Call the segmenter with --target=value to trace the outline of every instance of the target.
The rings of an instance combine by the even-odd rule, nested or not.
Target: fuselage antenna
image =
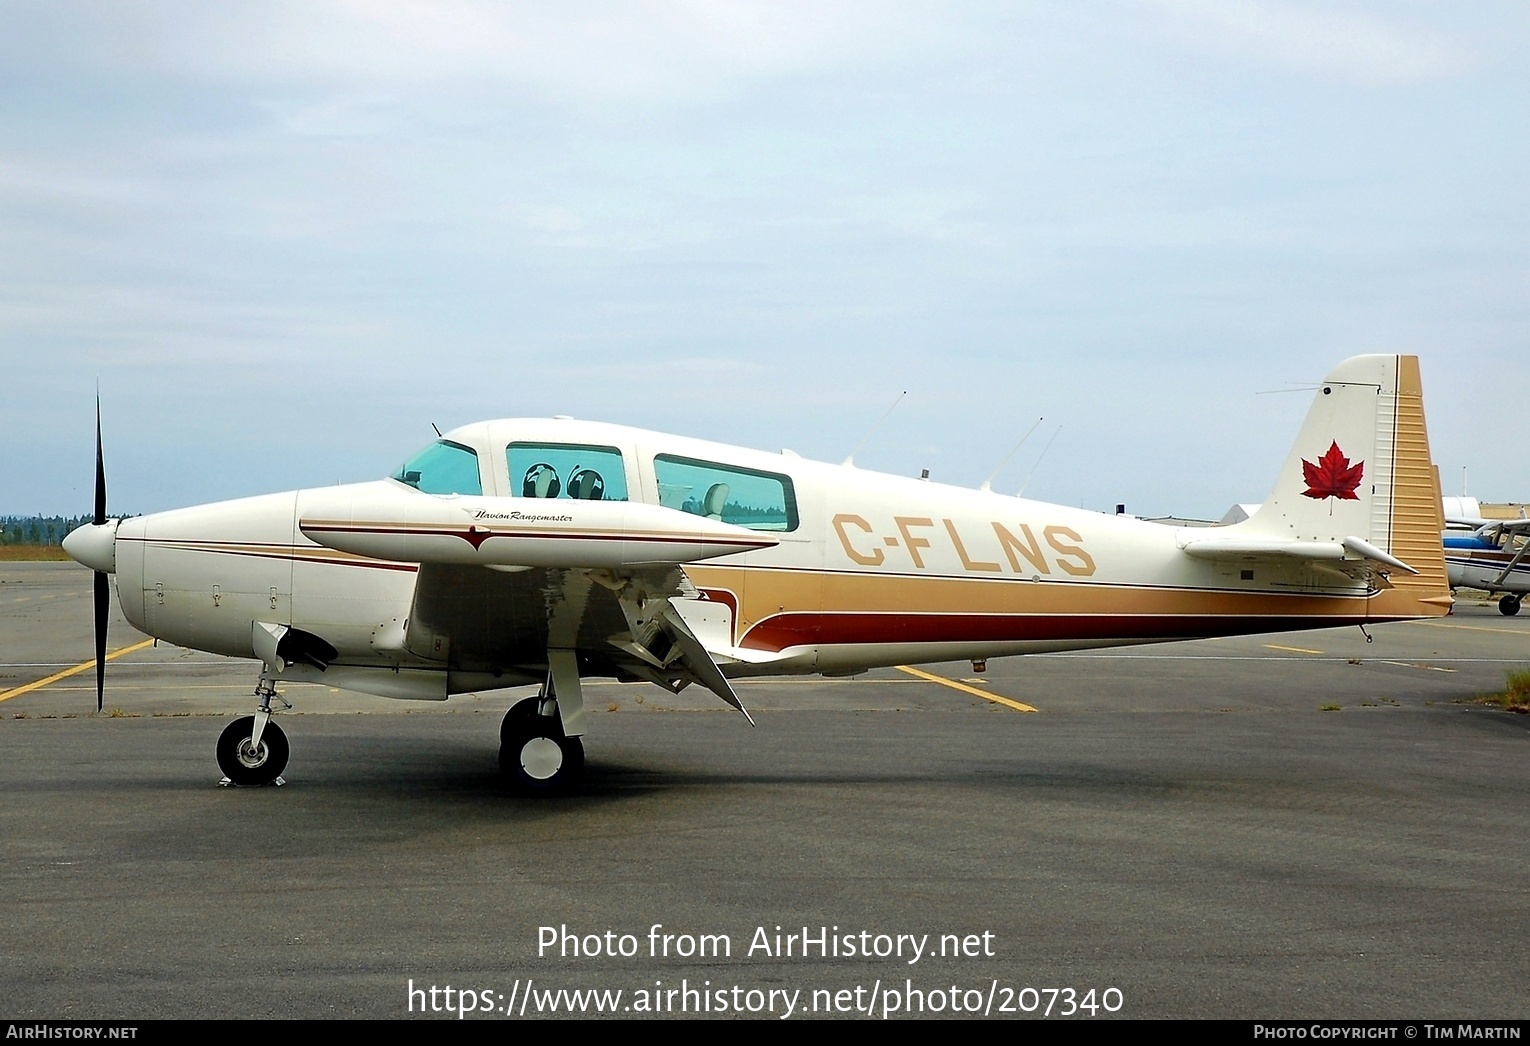
[[[887,419],[893,411],[907,394],[906,389],[899,395],[877,423],[871,428],[841,464],[845,467],[854,467],[854,457],[864,446]]]
[[[980,491],[986,493],[991,492],[992,481],[1030,437],[1043,421],[1045,417],[1038,417],[1037,421],[1032,425],[1012,449],[1004,457],[992,472],[979,487]]]
[[[1055,431],[1044,448],[1018,492],[1015,497],[1022,497],[1027,487],[1037,468],[1048,452],[1052,444],[1060,433],[1062,425],[1059,425],[1058,429]]]

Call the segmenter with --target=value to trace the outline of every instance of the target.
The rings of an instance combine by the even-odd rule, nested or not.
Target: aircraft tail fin
[[[1323,382],[1272,493],[1253,517],[1235,527],[1246,536],[1293,542],[1337,542],[1352,550],[1370,548],[1412,569],[1390,571],[1389,584],[1372,600],[1371,615],[1379,617],[1444,614],[1451,604],[1441,541],[1444,522],[1438,474],[1432,461],[1425,423],[1418,360],[1415,356],[1373,355],[1351,358],[1336,366]]]

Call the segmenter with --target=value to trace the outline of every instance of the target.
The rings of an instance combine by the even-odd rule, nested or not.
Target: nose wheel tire
[[[525,723],[519,731],[503,738],[500,755],[501,773],[516,790],[529,794],[557,794],[569,791],[581,779],[584,765],[584,753],[581,738],[563,736],[560,729],[545,717],[537,717],[532,721]]]
[[[1499,609],[1502,615],[1507,616],[1515,616],[1520,612],[1521,600],[1519,596],[1510,594],[1503,596],[1499,602]]]
[[[273,783],[285,768],[289,755],[289,745],[284,733],[274,722],[267,722],[258,747],[251,744],[254,731],[254,716],[247,716],[236,720],[228,725],[219,738],[216,750],[218,763],[223,773],[233,784],[243,786],[258,786]]]

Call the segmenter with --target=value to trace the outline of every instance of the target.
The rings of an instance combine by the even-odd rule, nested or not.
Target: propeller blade
[[[96,455],[96,468],[94,498],[94,524],[100,526],[106,522],[106,504],[107,496],[102,445],[100,403],[98,394],[96,409],[97,432]]]
[[[104,673],[107,636],[107,623],[109,607],[109,591],[107,575],[97,570],[94,574],[94,627],[96,670],[96,682],[98,701],[98,712],[102,712],[104,705]]]
[[[96,571],[94,575],[94,631],[98,714],[104,708],[104,673],[110,593],[107,577],[104,572]],[[96,407],[97,436],[96,445],[96,467],[94,497],[94,524],[101,527],[106,521],[106,504],[107,498],[102,441],[100,401],[98,392]]]

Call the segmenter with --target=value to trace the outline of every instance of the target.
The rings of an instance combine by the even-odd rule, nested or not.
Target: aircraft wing
[[[1414,568],[1358,537],[1345,537],[1338,541],[1305,541],[1251,535],[1240,537],[1198,537],[1187,540],[1180,546],[1185,553],[1196,558],[1224,562],[1278,561],[1342,575],[1352,580],[1382,587],[1388,587],[1387,576],[1390,571],[1419,574]]]
[[[744,712],[717,660],[756,660],[769,655],[731,649],[730,618],[714,613],[686,576],[683,564],[776,545],[774,536],[668,508],[638,503],[562,500],[541,504],[487,497],[436,497],[388,483],[352,489],[332,504],[312,503],[298,525],[316,543],[357,555],[420,564],[411,614],[378,645],[446,664],[449,671],[516,684],[540,676],[554,664],[576,664],[579,674],[647,680],[677,692],[694,681]]]
[[[1473,529],[1479,532],[1501,532],[1513,534],[1530,534],[1530,518],[1493,520],[1477,517],[1447,517],[1447,524],[1454,526]]]

